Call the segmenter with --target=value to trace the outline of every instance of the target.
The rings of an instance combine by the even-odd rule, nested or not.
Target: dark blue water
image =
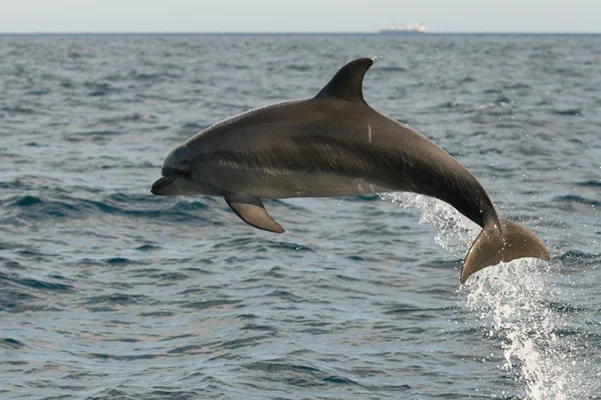
[[[369,36],[117,36],[0,36],[0,398],[4,399],[341,399],[598,399],[601,386],[601,219],[601,36],[431,36],[410,38]],[[172,148],[215,121],[263,104],[314,95],[344,63],[358,56],[379,57],[364,81],[366,99],[373,107],[417,129],[451,153],[480,179],[502,215],[535,230],[553,253],[550,263],[521,260],[482,271],[461,288],[458,275],[461,263],[478,229],[448,206],[424,197],[398,193],[351,198],[266,201],[266,208],[288,230],[282,236],[255,230],[240,221],[220,198],[198,197],[165,198],[150,195],[150,186],[159,176],[163,159]]]

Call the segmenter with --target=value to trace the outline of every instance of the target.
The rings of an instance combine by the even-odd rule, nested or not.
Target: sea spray
[[[404,193],[383,193],[379,196],[384,200],[390,200],[404,208],[415,207],[422,211],[419,223],[432,225],[437,231],[435,238],[436,243],[456,257],[463,257],[466,255],[470,245],[475,240],[481,229],[480,227],[473,223],[468,219],[446,203],[434,198],[426,196],[402,192]]]
[[[561,296],[561,292],[546,279],[552,273],[550,263],[532,259],[521,259],[484,269],[473,276],[459,289],[460,303],[468,309],[468,324],[473,324],[491,340],[491,344],[502,352],[504,364],[499,366],[501,370],[514,372],[519,380],[523,382],[524,398],[535,400],[557,400],[586,398],[588,390],[581,385],[574,351],[573,339],[564,337],[557,332],[566,326],[559,312],[551,307]],[[442,247],[454,255],[463,257],[481,229],[443,201],[429,197],[408,193],[381,194],[382,199],[391,200],[403,207],[415,207],[423,211],[419,222],[433,225],[438,231],[435,240]],[[496,396],[505,394],[496,392]]]
[[[508,371],[519,368],[518,377],[524,384],[525,397],[534,400],[554,399],[559,400],[577,398],[569,394],[570,390],[576,389],[570,356],[565,348],[568,340],[557,333],[563,325],[560,314],[551,307],[558,293],[546,282],[545,277],[549,272],[548,264],[535,259],[521,259],[488,268],[473,276],[460,291],[464,294],[470,314],[474,316],[480,329],[488,330],[488,335],[501,350],[505,361],[501,368]]]

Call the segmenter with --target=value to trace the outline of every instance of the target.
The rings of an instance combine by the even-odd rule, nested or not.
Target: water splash
[[[469,247],[480,232],[480,227],[468,219],[446,203],[434,198],[422,195],[411,193],[383,193],[379,196],[384,200],[390,200],[404,208],[414,207],[422,211],[420,222],[432,225],[438,232],[435,237],[436,243],[456,257],[464,257],[467,253]]]
[[[563,338],[557,333],[564,324],[559,313],[550,306],[557,300],[558,294],[546,279],[550,272],[549,264],[536,259],[519,259],[482,270],[467,281],[461,291],[466,297],[468,310],[477,320],[480,329],[488,330],[488,336],[502,350],[505,363],[500,366],[503,370],[509,371],[517,369],[518,378],[525,386],[525,398],[535,400],[553,399],[560,400],[577,398],[568,392],[576,387],[576,375],[571,369],[573,364],[569,352],[565,349],[570,347],[567,338]]]
[[[557,400],[586,398],[588,390],[582,388],[582,376],[576,369],[578,364],[575,359],[574,340],[556,333],[566,325],[559,312],[550,306],[562,299],[562,292],[552,285],[548,277],[552,275],[551,264],[533,259],[519,259],[482,270],[468,280],[458,293],[464,299],[468,312],[468,323],[473,324],[491,340],[491,345],[501,349],[505,363],[499,367],[505,371],[513,371],[524,386],[524,398],[534,400]],[[403,207],[416,207],[422,211],[420,222],[431,224],[437,229],[436,242],[455,256],[465,256],[467,249],[480,231],[478,227],[447,204],[439,200],[410,193],[381,194],[382,199],[391,200]]]

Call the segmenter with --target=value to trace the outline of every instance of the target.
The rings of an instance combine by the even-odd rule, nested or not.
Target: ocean
[[[0,40],[0,399],[601,399],[601,144],[601,35],[433,35],[402,37],[371,35],[3,35]],[[443,202],[409,193],[385,193],[354,197],[265,201],[267,210],[287,231],[280,235],[256,230],[241,222],[220,197],[160,197],[149,193],[169,150],[214,122],[258,106],[315,95],[344,64],[357,57],[377,58],[365,79],[364,94],[370,106],[424,134],[466,166],[486,188],[500,215],[536,231],[552,252],[550,262],[522,259],[482,270],[461,286],[459,276],[462,261],[480,229]]]

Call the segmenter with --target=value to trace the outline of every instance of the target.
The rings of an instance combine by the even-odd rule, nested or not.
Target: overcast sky
[[[601,32],[601,0],[232,0],[0,0],[0,32],[265,32],[333,32],[338,31],[349,32],[376,31],[379,27],[393,23],[424,23],[431,31],[448,32]]]

